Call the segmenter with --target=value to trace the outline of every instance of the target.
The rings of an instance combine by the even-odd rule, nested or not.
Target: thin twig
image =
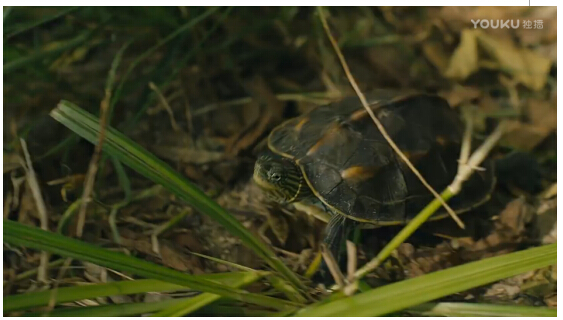
[[[299,101],[308,102],[320,105],[323,105],[342,97],[341,93],[329,92],[316,92],[294,93],[283,93],[275,95],[276,99],[283,101]],[[221,108],[219,107],[236,106],[251,103],[254,99],[251,97],[244,97],[231,100],[206,105],[192,112],[192,117],[198,117]]]
[[[17,177],[15,171],[13,171],[12,170],[10,179],[11,178],[13,189],[13,202],[11,208],[15,208],[19,207],[20,203],[20,197],[22,190],[22,185],[25,181],[26,180],[25,176],[23,177]]]
[[[181,130],[176,121],[175,120],[174,116],[173,111],[168,102],[160,90],[153,82],[149,82],[149,88],[154,91],[157,95],[160,102],[168,113],[171,125],[174,132],[180,132]]]
[[[83,229],[85,223],[87,206],[91,200],[91,196],[93,191],[95,179],[98,170],[98,166],[101,156],[102,148],[105,138],[105,133],[109,119],[109,112],[112,95],[112,90],[115,79],[116,71],[121,59],[122,54],[131,42],[127,42],[118,52],[115,57],[110,68],[107,81],[104,92],[105,92],[104,98],[101,102],[100,107],[100,130],[98,138],[98,142],[95,146],[95,151],[90,161],[88,171],[84,183],[84,188],[82,196],[82,202],[79,211],[77,226],[77,237],[82,237]]]
[[[28,278],[38,273],[39,272],[39,268],[35,269],[33,269],[25,271],[16,275],[14,279],[13,279],[15,282],[23,280]],[[58,267],[64,263],[65,259],[59,259],[54,261],[53,261],[48,264],[48,268],[54,268]]]
[[[343,288],[345,283],[345,279],[344,276],[341,271],[335,258],[325,244],[323,244],[325,243],[321,244],[321,252],[324,260],[328,268],[334,279],[336,284],[339,288]]]
[[[474,170],[478,169],[479,164],[484,160],[495,145],[502,136],[507,126],[507,122],[503,121],[497,127],[494,131],[472,155],[469,159],[466,164],[460,163],[459,169],[457,174],[453,182],[448,188],[454,195],[458,193],[461,189],[462,184],[470,177]]]
[[[53,288],[50,297],[49,301],[47,305],[46,311],[52,311],[54,308],[56,304],[56,299],[58,292],[59,285],[61,281],[61,280],[69,268],[70,264],[71,264],[73,259],[71,258],[66,258],[63,263],[62,267],[60,268]]]
[[[100,159],[103,145],[105,138],[105,133],[107,125],[109,102],[111,98],[111,92],[110,88],[106,88],[105,92],[105,96],[101,103],[100,110],[100,132],[98,138],[98,142],[95,146],[95,151],[90,161],[84,184],[84,190],[82,195],[82,199],[79,211],[77,226],[77,237],[82,237],[83,229],[85,223],[87,206],[91,200],[91,196],[93,191],[95,179],[98,169],[98,163]]]
[[[470,111],[469,107],[465,108],[462,108],[466,122],[466,124],[462,143],[460,153],[459,163],[458,168],[458,173],[460,170],[462,165],[467,163],[470,155],[471,149],[471,144],[473,128],[473,117]]]
[[[347,277],[348,281],[352,281],[354,276],[354,274],[357,268],[357,249],[355,245],[352,241],[347,240],[346,242],[347,252]]]
[[[190,102],[187,96],[183,90],[181,95],[185,106],[184,111],[187,123],[188,136],[189,136],[190,141],[191,145],[195,145],[194,137],[195,135],[193,122],[193,118],[191,109]]]
[[[25,140],[20,138],[20,141],[26,164],[22,163],[22,167],[25,169],[28,183],[35,201],[39,216],[41,229],[48,231],[48,214],[45,203],[42,196],[38,181],[33,168],[31,158]],[[49,255],[46,251],[42,251],[40,257],[40,265],[38,269],[38,281],[45,283],[47,282],[47,276]]]
[[[151,235],[152,248],[155,253],[159,255],[160,255],[158,236],[165,231],[169,229],[173,226],[179,222],[187,215],[192,211],[188,209],[186,209],[170,219],[170,220],[165,223],[162,224],[155,229]]]
[[[392,148],[407,165],[423,184],[440,202],[457,224],[464,230],[465,227],[463,223],[455,213],[432,187],[427,182],[417,169],[412,164],[409,160],[394,142],[388,134],[386,130],[369,106],[367,101],[357,84],[349,69],[346,61],[342,53],[339,48],[338,44],[332,35],[325,16],[323,12],[322,7],[318,7],[319,16],[328,37],[340,61],[346,75],[351,85],[355,91],[361,102],[364,107],[374,122],[384,138],[385,138]]]
[[[4,201],[3,213],[3,217],[4,219],[8,219],[10,213],[10,209],[12,204],[13,198],[14,198],[11,192],[9,191]]]

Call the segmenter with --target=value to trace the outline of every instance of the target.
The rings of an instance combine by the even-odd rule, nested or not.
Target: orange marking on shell
[[[350,121],[357,121],[361,119],[367,115],[368,115],[367,111],[364,109],[363,109],[353,112],[350,117]]]
[[[380,109],[382,110],[378,110],[377,115],[376,113],[378,119],[382,119],[389,116],[391,113],[391,111],[387,109]]]
[[[353,166],[346,169],[341,172],[341,177],[346,180],[351,180],[357,182],[366,180],[372,178],[379,171],[380,167]]]
[[[314,145],[308,150],[306,155],[311,155],[318,151],[318,149],[328,141],[333,138],[336,137],[342,128],[339,123],[335,122],[336,123],[333,123],[331,127],[326,130],[324,134],[315,145]]]
[[[305,124],[309,121],[309,118],[307,117],[305,117],[299,121],[295,127],[294,127],[296,131],[300,131]]]
[[[359,110],[354,112],[350,115],[349,121],[357,121],[369,115],[366,109],[364,108],[363,108]],[[377,110],[381,105],[380,100],[375,100],[370,102],[369,106],[372,111],[373,111]]]
[[[445,137],[441,136],[437,136],[436,139],[436,141],[439,145],[444,146],[447,144],[447,139]]]
[[[420,151],[410,152],[402,150],[403,154],[410,160],[408,161],[414,162],[412,163],[416,162],[428,154],[427,153],[426,151]]]

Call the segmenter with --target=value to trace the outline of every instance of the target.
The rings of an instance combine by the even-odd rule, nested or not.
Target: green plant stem
[[[426,221],[441,207],[441,202],[437,199],[435,199],[429,204],[412,220],[382,249],[376,257],[355,272],[355,278],[359,279],[366,275],[367,273],[376,268],[400,245]],[[441,193],[441,196],[444,201],[448,201],[453,195],[448,187],[446,190]]]

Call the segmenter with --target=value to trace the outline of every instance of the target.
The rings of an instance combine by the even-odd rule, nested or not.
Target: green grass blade
[[[500,305],[480,303],[443,303],[430,303],[411,308],[405,311],[410,313],[425,316],[438,316],[461,317],[473,316],[474,317],[557,317],[557,309],[543,307],[539,307],[512,305]]]
[[[180,317],[191,313],[199,309],[212,303],[221,298],[220,296],[213,294],[207,293],[202,294],[165,309],[153,315],[155,316]],[[243,276],[238,278],[231,286],[238,288],[249,284],[256,281],[259,277],[256,273],[252,272],[248,272],[243,274]]]
[[[5,23],[5,21],[11,12],[12,12],[13,8],[14,7],[8,6],[4,7],[3,8],[3,23]]]
[[[9,33],[4,37],[4,41],[6,41],[10,38],[15,36],[21,33],[26,32],[43,24],[50,22],[70,13],[80,8],[81,7],[71,7],[67,8],[64,8],[60,11],[54,14],[44,17],[40,19],[19,24],[14,26],[8,30],[4,30],[4,33]]]
[[[314,305],[308,308],[303,309],[295,316],[378,316],[416,306],[435,299],[483,285],[532,270],[552,265],[557,263],[557,244],[552,244],[474,262],[388,285],[349,297],[323,304]]]
[[[123,295],[147,292],[158,292],[184,290],[188,290],[190,288],[175,284],[158,280],[148,279],[128,281],[118,281],[109,283],[99,284],[83,285],[36,292],[27,293],[16,295],[4,296],[3,300],[4,306],[3,312],[19,310],[48,305],[53,299],[56,304],[100,297],[116,295]],[[235,288],[239,282],[245,284],[242,280],[249,278],[255,281],[259,278],[260,273],[256,272],[235,272],[233,273],[219,274],[201,275],[197,277],[211,281],[217,281],[221,283]]]
[[[8,74],[38,61],[76,47],[87,41],[93,34],[93,31],[85,31],[74,38],[59,46],[55,48],[51,49],[38,51],[16,60],[7,62],[4,64],[3,73]]]
[[[282,275],[294,286],[302,290],[306,289],[296,274],[289,269],[262,240],[256,237],[228,212],[211,199],[196,186],[175,171],[167,164],[142,148],[130,139],[111,127],[107,127],[106,138],[103,146],[103,150],[134,170],[155,182],[162,185],[177,196],[185,201],[201,212],[216,220],[232,234],[240,238],[242,242],[268,263],[271,267]],[[99,129],[99,120],[88,112],[67,101],[61,101],[56,109],[51,111],[51,116],[74,132],[93,143],[96,143]]]
[[[218,303],[212,304],[200,309],[192,314],[192,316],[230,317],[271,317],[279,314],[269,311],[261,310],[257,309],[247,308],[243,306],[230,306],[221,305],[219,301]]]
[[[152,313],[178,304],[191,299],[192,298],[185,298],[181,299],[172,299],[155,302],[151,302],[131,303],[108,305],[89,307],[82,307],[58,309],[47,312],[34,312],[23,314],[23,316],[34,317],[42,316],[55,317],[108,317],[131,316]]]
[[[284,279],[274,274],[267,276],[268,282],[277,290],[285,295],[289,300],[299,303],[305,303],[307,302],[299,293],[295,291],[295,288],[289,285]]]
[[[181,299],[173,299],[154,302],[131,303],[110,305],[87,307],[82,307],[58,309],[48,312],[36,312],[23,314],[23,316],[30,316],[69,317],[107,317],[130,316],[153,313],[185,303],[194,298],[183,298]],[[209,305],[197,311],[197,315],[202,316],[271,316],[272,312],[260,310],[255,310],[243,307],[232,307]]]
[[[38,250],[42,250],[63,256],[90,262],[102,266],[130,273],[147,278],[150,278],[189,287],[194,290],[211,293],[237,300],[278,309],[291,309],[300,305],[295,303],[248,292],[244,290],[230,288],[215,282],[207,280],[197,276],[187,274],[117,252],[113,252],[81,241],[8,220],[4,220],[3,232],[4,242],[14,245],[19,245]]]

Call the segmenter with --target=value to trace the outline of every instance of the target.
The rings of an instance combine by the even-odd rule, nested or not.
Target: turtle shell
[[[358,221],[384,225],[405,223],[412,218],[434,198],[433,196],[388,144],[357,97],[350,97],[335,103],[319,107],[299,117],[286,121],[273,130],[268,138],[268,146],[273,152],[293,160],[300,168],[313,193],[332,211]],[[399,94],[388,91],[381,91],[366,97],[369,105],[395,143],[437,192],[443,191],[453,180],[457,171],[464,126],[457,113],[441,97],[424,94]],[[476,172],[464,184],[462,192],[447,203],[457,212],[467,211],[487,200],[495,184],[494,171],[491,161],[486,160],[482,165],[486,170]],[[433,219],[445,217],[447,213],[442,209],[434,215]]]

